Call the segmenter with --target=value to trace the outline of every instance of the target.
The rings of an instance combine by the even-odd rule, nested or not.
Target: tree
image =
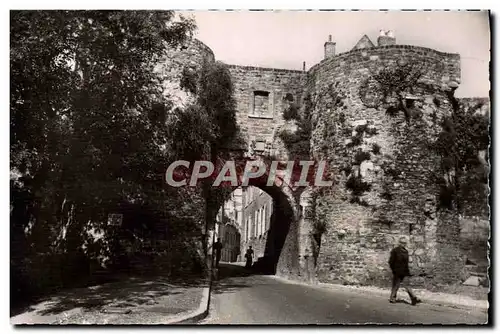
[[[22,257],[25,250],[31,250],[35,253],[56,251],[78,252],[82,242],[82,230],[88,222],[99,222],[101,230],[105,226],[107,213],[121,202],[152,203],[163,209],[166,195],[161,189],[165,165],[169,158],[166,148],[171,141],[161,117],[169,108],[170,104],[162,95],[160,77],[153,71],[157,61],[170,48],[174,48],[188,38],[195,24],[187,19],[174,20],[174,12],[168,11],[11,11],[11,188],[11,223],[14,258]]]
[[[470,210],[472,206],[480,207],[484,211],[488,204],[488,183],[489,165],[487,154],[485,159],[481,158],[481,151],[486,153],[489,148],[489,116],[477,112],[482,106],[482,102],[471,107],[461,102],[454,96],[456,88],[453,88],[446,92],[452,108],[450,115],[445,117],[442,122],[442,130],[434,145],[435,150],[440,154],[442,161],[442,169],[445,175],[444,179],[440,182],[441,188],[440,200],[442,206],[449,208],[455,208],[463,214]]]
[[[196,145],[195,155],[185,156],[191,161],[204,157],[215,165],[219,167],[219,158],[228,156],[235,144],[237,145],[241,140],[239,129],[236,122],[236,103],[234,97],[234,89],[230,73],[226,66],[219,62],[213,63],[205,62],[197,75],[184,74],[183,80],[185,88],[196,94],[196,104],[193,108],[195,112],[186,117],[194,118],[200,128],[198,134],[193,134],[189,136],[198,136],[203,133],[203,145]],[[205,180],[202,184],[202,192],[206,203],[205,220],[205,232],[215,227],[215,218],[219,207],[232,190],[231,188],[223,188],[213,189],[210,180]],[[204,248],[207,256],[208,247],[206,243]]]
[[[173,123],[170,135],[177,139],[174,145],[175,150],[184,160],[193,161],[205,158],[215,163],[218,155],[230,152],[232,148],[231,143],[240,140],[238,127],[236,121],[236,103],[234,97],[234,90],[230,73],[224,64],[219,62],[213,63],[205,62],[197,73],[190,72],[185,70],[181,79],[182,87],[196,96],[195,103],[191,105],[185,110],[178,110],[172,115]]]
[[[392,67],[388,67],[372,75],[370,79],[374,81],[370,88],[375,91],[375,95],[378,95],[381,102],[388,103],[387,113],[393,117],[402,111],[408,123],[412,117],[417,115],[410,102],[406,101],[407,94],[414,94],[417,90],[423,86],[419,81],[425,73],[426,63],[402,63]],[[369,85],[368,80],[365,85]]]

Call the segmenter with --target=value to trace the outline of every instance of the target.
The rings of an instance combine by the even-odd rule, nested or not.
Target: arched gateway
[[[258,258],[253,268],[257,272],[267,274],[277,274],[281,276],[290,278],[311,277],[312,266],[308,266],[307,260],[310,256],[310,247],[307,247],[308,243],[303,240],[308,238],[310,229],[304,217],[304,206],[308,205],[309,186],[294,185],[300,177],[301,167],[294,169],[296,177],[292,175],[287,179],[286,170],[282,169],[272,170],[272,161],[262,156],[257,156],[247,161],[261,163],[265,171],[260,177],[248,178],[248,183],[244,183],[243,187],[256,187],[268,194],[272,199],[272,214],[270,220],[269,229],[266,235],[263,255]],[[226,196],[221,198],[213,205],[218,208],[229,198],[230,192],[225,190]],[[227,182],[219,186],[234,191],[237,187]],[[309,175],[313,176],[315,172],[312,168]],[[240,177],[238,187],[243,182]],[[304,178],[311,181],[312,177]],[[219,173],[221,168],[216,168]],[[237,161],[239,158],[232,157]]]
[[[275,156],[287,161],[289,153],[280,138],[284,132],[294,135],[298,127],[293,115],[310,117],[309,151],[311,159],[329,161],[329,171],[335,180],[334,189],[318,196],[314,209],[321,207],[321,219],[314,217],[314,222],[324,226],[322,235],[314,237],[303,209],[308,203],[303,189],[293,189],[255,179],[248,184],[263,190],[273,198],[275,207],[262,264],[266,271],[289,277],[307,275],[314,241],[322,245],[315,255],[314,272],[320,281],[350,284],[370,284],[386,282],[390,274],[386,258],[395,240],[402,236],[409,237],[413,260],[411,270],[417,274],[420,282],[459,282],[465,265],[459,246],[460,228],[457,211],[440,207],[439,200],[441,189],[434,176],[442,175],[442,161],[437,153],[429,149],[442,131],[442,120],[451,110],[449,97],[460,84],[460,55],[442,52],[418,46],[398,45],[393,34],[384,34],[374,43],[364,36],[351,51],[336,54],[336,43],[330,40],[324,44],[325,58],[307,70],[302,71],[234,65],[228,65],[233,85],[236,104],[236,120],[247,145],[244,151],[250,155],[266,157]],[[387,70],[395,73],[408,67],[409,63],[417,74],[413,92],[400,92],[397,98],[384,96],[376,88],[376,78]],[[394,103],[398,102],[407,112],[394,112]],[[198,42],[192,50],[202,49],[201,56],[207,53]],[[214,61],[214,55],[208,52],[207,61]]]

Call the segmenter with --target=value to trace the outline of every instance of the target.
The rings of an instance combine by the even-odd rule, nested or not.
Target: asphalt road
[[[279,324],[486,324],[488,314],[484,311],[452,308],[423,303],[415,306],[404,303],[391,304],[386,297],[353,291],[338,290],[321,287],[300,285],[287,283],[269,276],[251,275],[244,272],[241,267],[227,264],[220,269],[220,278],[213,288],[209,316],[199,324],[233,324],[237,325],[248,324],[272,325]]]

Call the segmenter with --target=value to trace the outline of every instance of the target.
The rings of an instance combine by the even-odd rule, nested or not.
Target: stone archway
[[[299,223],[301,214],[299,202],[300,193],[304,189],[294,189],[284,182],[282,178],[277,177],[273,184],[268,185],[269,169],[265,174],[258,178],[253,178],[249,180],[247,187],[253,186],[260,189],[269,195],[273,201],[271,218],[268,233],[265,242],[264,255],[256,260],[254,267],[255,271],[262,274],[276,274],[283,277],[292,278],[298,278],[300,275],[300,252]],[[232,191],[233,191],[239,187],[231,187],[231,192],[228,192],[217,204],[217,210],[229,197]]]
[[[268,186],[258,182],[250,182],[249,185],[261,189],[269,195],[273,200],[273,207],[270,225],[265,247],[264,256],[256,261],[254,268],[257,272],[265,274],[276,274],[286,277],[293,277],[298,275],[299,257],[298,220],[299,216],[297,204],[290,190],[285,187],[279,187],[276,185]]]

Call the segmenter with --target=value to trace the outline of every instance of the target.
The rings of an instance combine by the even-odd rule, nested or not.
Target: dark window
[[[254,91],[254,110],[253,110],[255,114],[267,114],[269,111],[269,92],[263,91]]]

